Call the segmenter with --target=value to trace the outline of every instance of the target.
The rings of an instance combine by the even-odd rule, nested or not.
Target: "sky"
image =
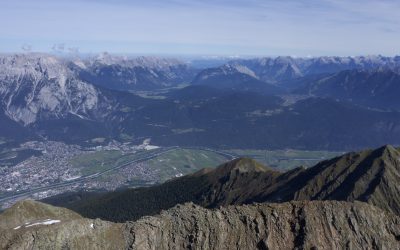
[[[0,53],[31,51],[66,53],[97,53],[104,52],[128,54],[189,55],[268,56],[286,55],[303,57],[308,56],[334,55],[343,56],[372,55],[384,55],[391,56],[400,54],[400,0],[234,0],[46,0],[0,0]]]

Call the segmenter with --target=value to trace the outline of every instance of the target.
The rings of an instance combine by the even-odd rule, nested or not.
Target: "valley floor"
[[[238,157],[251,157],[267,165],[280,170],[286,170],[300,166],[311,166],[320,161],[340,154],[339,152],[286,150],[220,150],[201,147],[159,147],[151,145],[147,141],[141,145],[122,144],[115,141],[105,145],[100,144],[96,146],[87,147],[51,141],[32,141],[21,144],[19,147],[3,148],[0,157],[0,180],[3,184],[0,188],[0,203],[3,209],[13,204],[17,201],[25,198],[42,199],[66,192],[81,191],[104,191],[130,187],[147,186],[192,173],[206,167],[214,167],[228,160]]]

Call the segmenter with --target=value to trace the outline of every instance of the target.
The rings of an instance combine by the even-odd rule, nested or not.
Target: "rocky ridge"
[[[102,221],[78,218],[50,225],[39,225],[26,228],[1,228],[0,248],[5,249],[134,249],[377,249],[397,249],[400,245],[400,218],[368,204],[359,202],[352,203],[332,201],[305,201],[276,204],[258,204],[239,206],[230,206],[217,209],[206,209],[190,203],[176,206],[156,216],[145,217],[135,222],[128,222],[121,224]],[[36,207],[41,208],[42,203],[35,203]]]
[[[179,205],[154,217],[146,217],[136,222],[130,223],[131,233],[130,243],[133,249],[347,249],[364,249],[381,248],[394,249],[400,247],[399,236],[400,224],[399,217],[386,213],[379,209],[363,203],[351,203],[331,201],[314,201],[310,202],[293,202],[278,204],[260,204],[240,206],[230,206],[212,210],[205,209],[192,204]]]

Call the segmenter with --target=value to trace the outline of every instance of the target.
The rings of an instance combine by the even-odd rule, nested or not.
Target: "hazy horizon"
[[[301,59],[308,59],[326,57],[353,58],[366,57],[386,57],[391,58],[400,56],[400,53],[393,55],[371,54],[349,55],[319,55],[313,56],[309,55],[307,56],[285,55],[237,55],[197,54],[175,54],[163,53],[133,53],[111,52],[106,51],[96,52],[90,52],[86,53],[82,52],[71,52],[67,50],[63,51],[14,51],[4,52],[0,51],[0,56],[15,55],[50,55],[62,58],[90,58],[99,57],[105,54],[115,57],[128,58],[146,57],[165,58],[188,60],[224,60],[247,59],[268,58],[272,58],[287,57]]]

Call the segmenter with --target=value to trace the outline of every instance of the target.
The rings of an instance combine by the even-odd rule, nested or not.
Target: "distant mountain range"
[[[284,57],[240,60],[234,60],[222,66],[203,70],[193,79],[193,84],[200,84],[228,89],[230,88],[272,94],[288,93],[332,98],[350,102],[362,106],[384,110],[399,110],[400,106],[397,99],[400,83],[400,57],[393,57],[369,57],[324,57],[307,59],[301,58]]]
[[[279,84],[281,81],[293,79],[310,75],[315,75],[335,73],[345,70],[359,69],[360,70],[367,70],[381,68],[386,68],[390,69],[400,67],[400,57],[366,56],[368,57],[361,56],[359,57],[328,57],[306,58],[281,57],[271,58],[265,58],[242,60],[236,60],[229,62],[229,64],[239,66],[246,67],[251,74],[263,81]]]
[[[400,143],[400,103],[396,98],[398,91],[398,71],[399,57],[329,57],[305,59],[286,57],[239,60],[234,60],[220,67],[205,69],[201,72],[178,60],[142,57],[136,58],[115,57],[107,54],[91,58],[62,58],[41,54],[20,54],[0,56],[0,118],[5,132],[0,132],[2,138],[21,141],[31,138],[44,138],[79,143],[98,137],[128,141],[138,141],[149,137],[158,145],[179,145],[206,146],[222,148],[267,148],[331,149],[342,150],[377,146],[387,143],[396,144]],[[180,83],[192,84],[185,88],[176,88]],[[145,91],[151,95],[145,97],[140,91]]]
[[[111,89],[127,91],[136,90],[151,90],[172,87],[184,83],[189,83],[198,71],[197,69],[191,67],[187,64],[175,59],[169,59],[153,57],[140,57],[131,59],[113,56],[107,54],[100,57],[85,60],[78,63],[74,62],[69,65],[76,70],[80,79],[96,85]]]
[[[400,110],[400,103],[398,97],[398,93],[400,93],[400,74],[398,70],[386,69],[375,69],[371,70],[348,70],[323,77],[317,80],[307,82],[302,86],[298,86],[293,93],[327,97],[350,102],[363,106],[385,110]]]
[[[281,94],[285,92],[284,89],[258,79],[254,72],[250,70],[246,67],[239,65],[232,65],[228,64],[217,68],[206,69],[199,73],[193,81],[192,84],[197,85],[204,85],[216,88],[228,90],[249,91],[268,94],[270,95]]]

